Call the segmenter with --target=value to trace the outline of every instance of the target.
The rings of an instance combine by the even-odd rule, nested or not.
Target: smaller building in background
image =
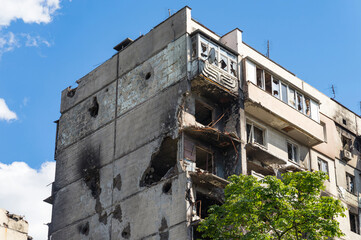
[[[28,223],[23,217],[18,215],[12,214],[5,210],[0,208],[0,239],[3,240],[32,240],[32,237],[28,236]]]

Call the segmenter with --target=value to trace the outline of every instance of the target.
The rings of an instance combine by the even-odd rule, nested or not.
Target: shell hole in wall
[[[149,80],[151,77],[151,72],[148,72],[145,76],[145,80]]]
[[[163,193],[167,194],[171,194],[172,192],[172,182],[166,182],[163,186],[162,190],[163,192]]]

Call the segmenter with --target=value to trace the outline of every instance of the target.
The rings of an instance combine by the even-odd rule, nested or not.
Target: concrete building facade
[[[255,176],[276,175],[289,171],[326,171],[331,179],[326,182],[327,194],[341,199],[348,208],[347,219],[340,219],[342,229],[347,235],[345,239],[360,239],[359,192],[361,185],[360,147],[361,117],[298,78],[292,73],[255,50],[242,41],[242,30],[236,29],[221,37],[191,18],[191,8],[185,7],[136,40],[126,39],[115,47],[116,54],[96,69],[77,81],[77,88],[63,90],[61,98],[61,116],[57,123],[56,146],[56,175],[51,197],[45,200],[53,205],[52,221],[49,227],[49,239],[55,240],[62,239],[198,239],[197,223],[207,215],[207,207],[214,204],[222,204],[227,177],[233,174],[251,174]]]
[[[14,214],[10,213],[4,209],[0,209],[0,239],[3,240],[32,240],[32,239],[28,234],[28,222],[21,216]]]

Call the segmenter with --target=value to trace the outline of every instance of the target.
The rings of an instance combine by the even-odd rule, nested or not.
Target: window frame
[[[192,41],[196,41],[197,46],[196,47],[197,51],[196,52],[196,56],[204,61],[208,59],[210,50],[214,47],[216,54],[216,61],[215,61],[211,64],[215,66],[221,70],[238,79],[239,73],[238,60],[237,56],[233,54],[215,42],[209,39],[208,39],[201,34],[197,34],[195,39],[192,38]],[[221,62],[222,58],[226,58],[226,70],[221,67]],[[206,50],[207,54],[201,55],[205,52],[202,51],[202,44],[206,45]],[[231,68],[231,63],[235,63],[235,68],[234,70],[232,66]],[[191,45],[193,48],[193,43]],[[190,52],[193,53],[193,50]]]
[[[287,157],[288,161],[290,161],[294,163],[299,164],[300,162],[300,149],[299,145],[292,141],[288,140],[286,142],[287,153]],[[295,148],[296,150],[296,154],[292,153],[292,156],[295,156],[296,159],[294,160],[295,159],[290,159],[289,156],[288,147],[289,143],[292,147],[292,152]]]
[[[352,195],[356,195],[356,187],[355,176],[347,172],[346,173],[346,189],[348,192],[354,194]],[[349,179],[352,179],[352,188],[351,190],[351,185]]]
[[[312,97],[305,93],[300,91],[295,87],[291,86],[288,82],[268,71],[256,64],[255,65],[256,69],[255,73],[256,73],[255,79],[256,79],[255,85],[281,101],[286,104],[303,114],[309,118],[319,123],[320,122],[319,111],[319,102],[315,101]],[[267,72],[271,77],[271,94],[266,89],[266,82],[265,78]],[[282,85],[286,87],[287,95],[287,102],[283,101]],[[262,72],[261,77],[261,86],[258,85],[258,74],[257,70],[260,70]],[[291,94],[291,90],[294,91],[294,101],[295,105],[292,105],[290,99]],[[277,79],[278,83],[279,89],[274,89],[273,86],[274,86],[273,81]],[[307,114],[306,109],[306,99],[310,100],[309,101],[309,115]],[[278,96],[274,96],[274,90],[278,90]],[[317,105],[317,109],[314,109],[313,105]],[[299,111],[299,104],[302,107]],[[299,101],[298,96],[300,96],[300,100]]]
[[[318,162],[319,171],[325,172],[327,174],[328,178],[329,182],[330,181],[329,168],[329,166],[328,161],[325,160],[319,157],[317,158]],[[326,172],[322,170],[322,164],[323,162],[326,166]]]
[[[267,148],[267,144],[268,142],[266,136],[267,128],[259,124],[247,119],[246,122],[246,129],[247,143],[251,143],[256,144],[265,148]],[[262,131],[263,144],[261,144],[255,141],[254,132],[254,126]],[[248,132],[247,125],[249,125],[251,126],[250,135],[248,135]],[[252,138],[251,140],[249,139]]]
[[[350,231],[351,231],[355,233],[360,235],[360,227],[359,214],[356,214],[350,211],[349,210],[349,215]],[[352,230],[353,227],[351,223],[351,218],[353,217],[355,221],[355,231]]]

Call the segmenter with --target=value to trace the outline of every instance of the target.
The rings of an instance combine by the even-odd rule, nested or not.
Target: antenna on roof
[[[270,55],[270,53],[269,40],[267,40],[267,54],[266,55],[268,59]]]
[[[361,100],[360,102],[360,117],[361,115]]]
[[[168,9],[169,17],[171,16],[171,9]]]
[[[332,89],[333,99],[335,99],[336,95],[335,89],[333,84],[331,88]]]

